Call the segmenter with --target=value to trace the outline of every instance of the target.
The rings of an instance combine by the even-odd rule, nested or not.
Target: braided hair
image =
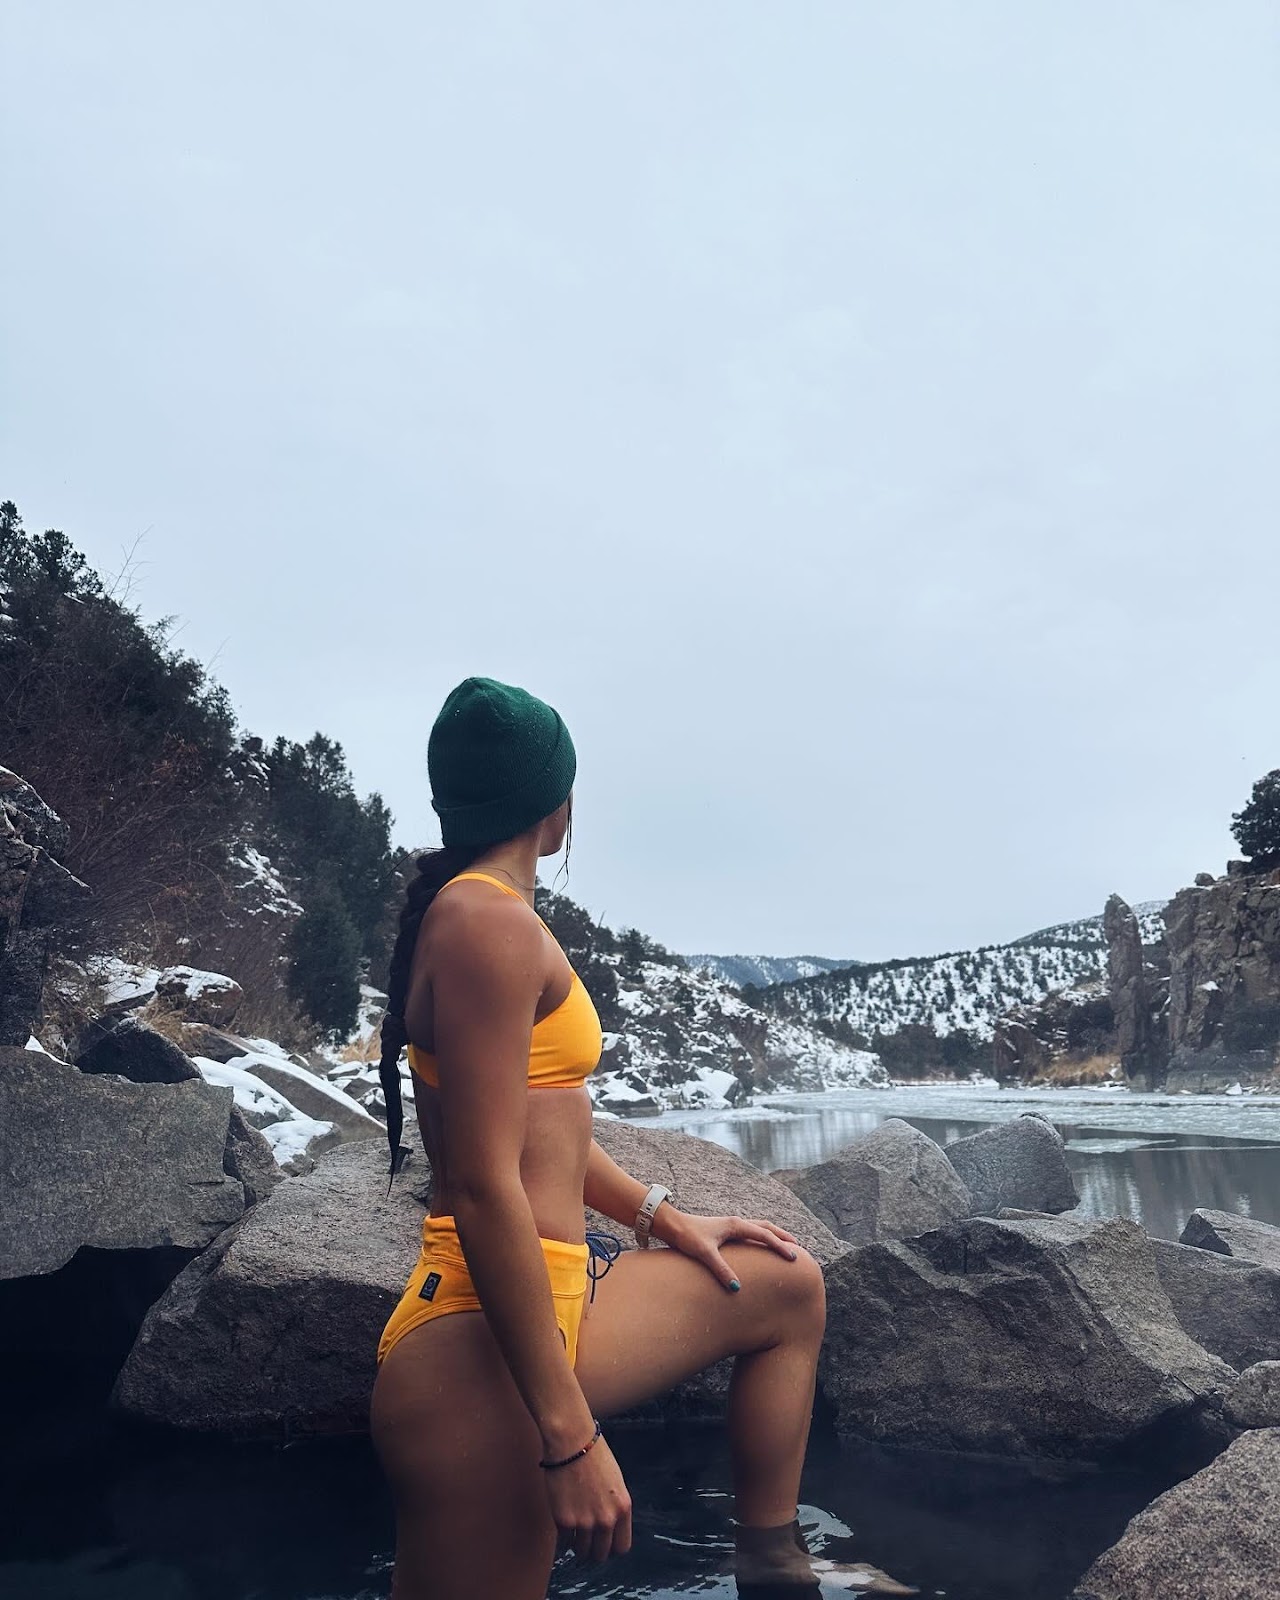
[[[408,1042],[404,1012],[414,951],[422,920],[439,890],[455,875],[467,869],[481,852],[481,847],[448,846],[425,853],[416,860],[417,874],[409,883],[390,964],[387,1005],[380,1031],[379,1077],[385,1103],[390,1159],[389,1179],[393,1180],[409,1150],[400,1143],[404,1122],[399,1065],[400,1054]]]

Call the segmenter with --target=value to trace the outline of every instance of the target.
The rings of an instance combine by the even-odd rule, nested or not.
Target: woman
[[[825,1312],[821,1269],[787,1232],[769,1222],[682,1214],[665,1191],[623,1171],[594,1143],[586,1079],[601,1054],[600,1026],[589,997],[533,905],[537,861],[567,845],[576,757],[566,726],[554,709],[522,690],[484,678],[468,678],[449,695],[429,737],[428,768],[444,849],[420,859],[394,954],[382,1063],[394,1170],[400,1154],[399,1049],[408,1042],[417,1116],[435,1179],[421,1256],[381,1341],[372,1409],[372,1435],[396,1502],[395,1600],[542,1600],[559,1536],[582,1558],[599,1560],[630,1548],[632,1504],[597,1418],[647,1402],[727,1354],[736,1357],[729,1406],[741,1594],[819,1595],[795,1516]],[[626,1252],[597,1283],[584,1230],[584,1203],[669,1247]]]

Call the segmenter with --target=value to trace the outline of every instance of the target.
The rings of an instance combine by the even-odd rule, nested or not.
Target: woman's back
[[[451,967],[512,961],[512,934],[518,931],[533,954],[520,975],[529,1007],[527,1079],[519,1173],[541,1236],[579,1242],[583,1239],[582,1184],[591,1137],[591,1106],[583,1080],[598,1062],[602,1042],[598,1018],[589,996],[553,936],[519,893],[486,873],[460,873],[439,892],[423,920],[416,947],[405,1014],[417,1117],[434,1176],[432,1216],[450,1216],[454,1208],[450,1185],[449,1074],[477,1069],[472,1053],[485,1050],[484,1018],[477,1018],[471,1036],[452,1060],[448,1041],[436,1040],[437,993],[445,1006],[460,997],[449,990]],[[527,923],[535,921],[542,937],[529,943]],[[492,1049],[506,1048],[501,1032],[495,1032]]]

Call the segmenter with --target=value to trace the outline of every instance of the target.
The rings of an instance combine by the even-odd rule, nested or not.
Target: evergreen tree
[[[390,842],[391,813],[377,792],[362,801],[357,797],[341,744],[317,732],[305,744],[278,738],[264,757],[268,788],[268,826],[280,864],[301,883],[304,904],[311,886],[324,885],[338,893],[358,936],[361,955],[370,960],[382,955],[386,906],[396,884],[397,861]]]
[[[631,927],[624,930],[621,939],[621,953],[624,964],[628,971],[636,973],[646,958],[647,950],[647,942],[643,934],[636,928]]]
[[[1265,871],[1280,865],[1280,768],[1266,774],[1254,784],[1250,800],[1240,813],[1234,814],[1232,832],[1241,850],[1256,870]]]
[[[191,936],[208,923],[226,894],[228,846],[245,811],[234,719],[226,693],[208,678],[200,664],[171,647],[172,621],[148,625],[112,596],[61,530],[28,535],[12,501],[0,506],[0,759],[30,782],[67,823],[72,837],[62,862],[95,892],[84,908],[86,934],[101,948],[123,949]]]
[[[361,940],[340,892],[330,884],[313,885],[305,910],[292,929],[288,941],[289,968],[288,979],[290,994],[319,1026],[337,1038],[351,1032],[358,1019]]]

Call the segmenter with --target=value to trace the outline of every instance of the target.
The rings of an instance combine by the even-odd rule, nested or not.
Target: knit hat
[[[433,726],[428,743],[428,771],[444,846],[480,847],[514,837],[557,810],[571,792],[576,772],[576,753],[564,721],[551,706],[522,689],[484,677],[468,677],[449,694]]]

